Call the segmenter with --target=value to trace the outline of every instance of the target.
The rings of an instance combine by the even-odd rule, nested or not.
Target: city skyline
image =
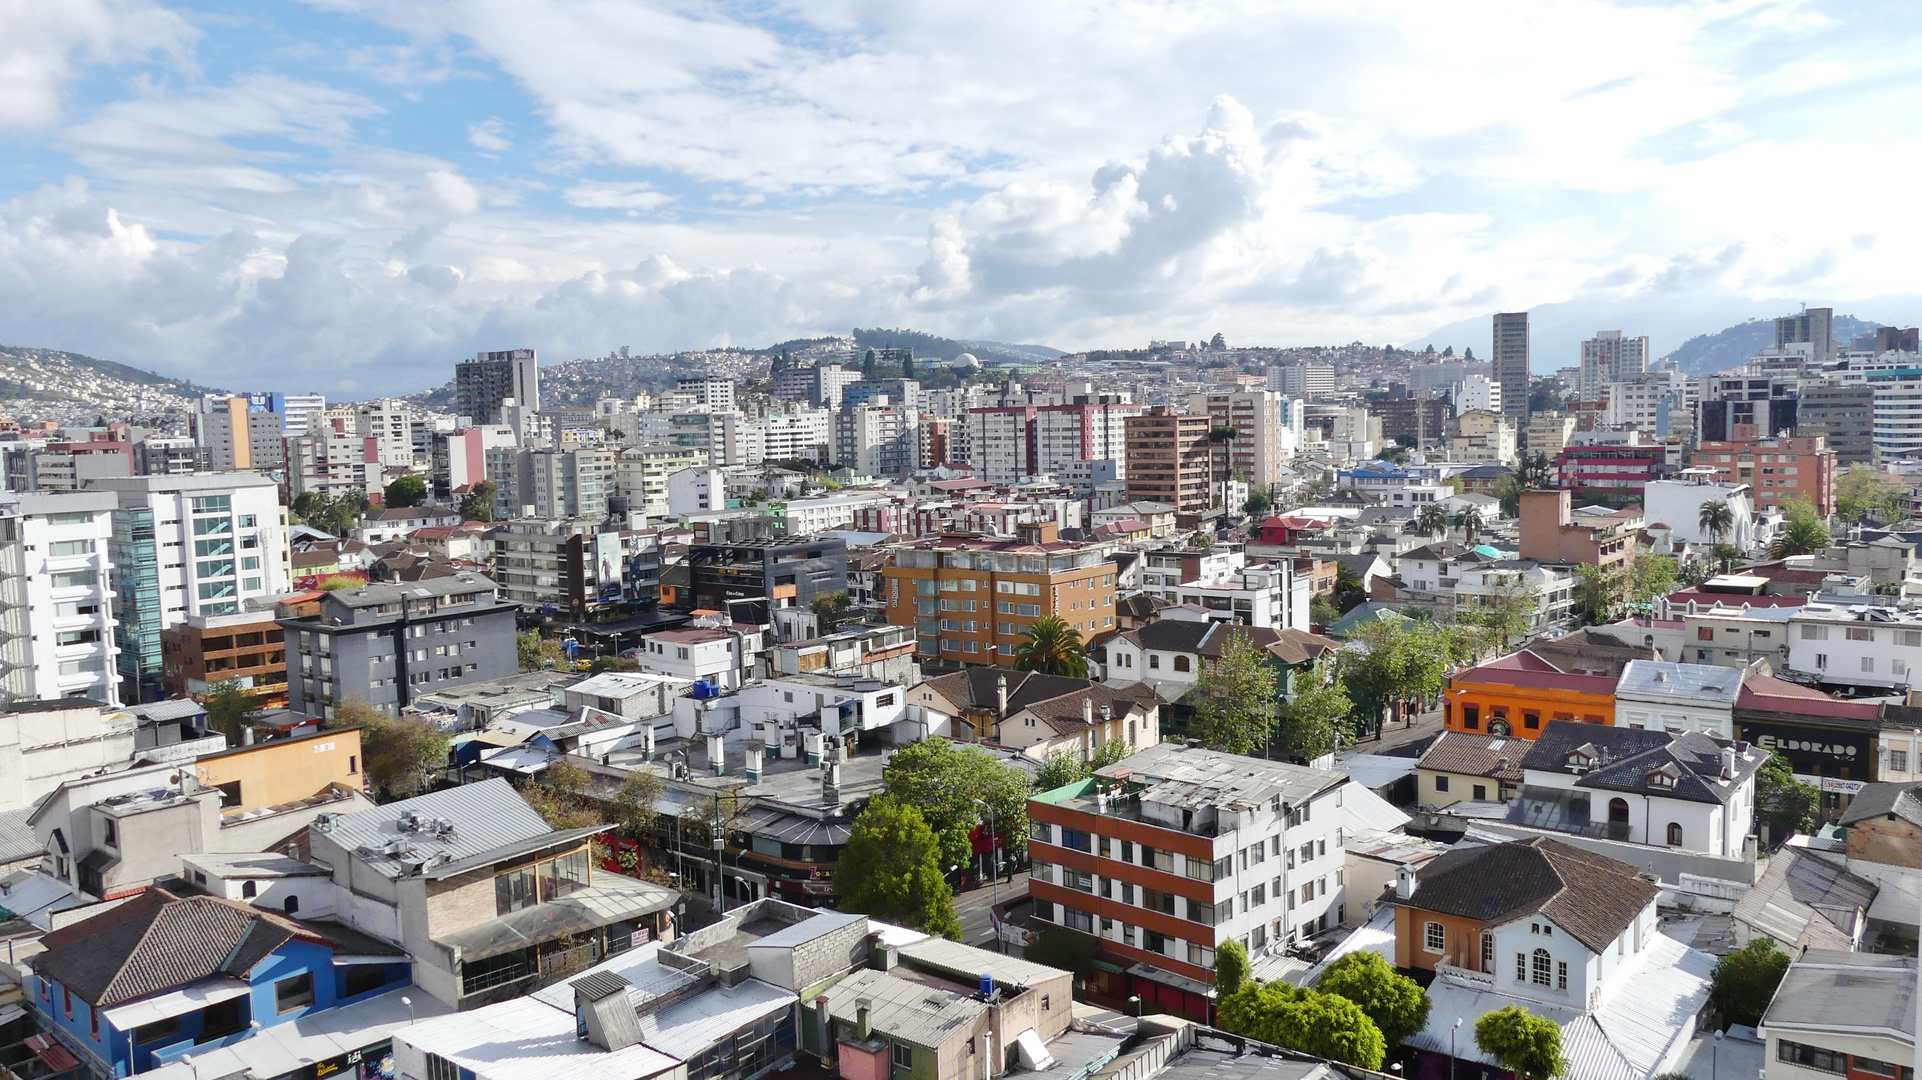
[[[1083,349],[1213,333],[1280,346],[1355,340],[1482,347],[1492,311],[1531,311],[1535,372],[1553,371],[1596,328],[1650,333],[1660,356],[1692,334],[1814,303],[1906,325],[1922,315],[1893,242],[1915,218],[1898,179],[1918,145],[1907,108],[1918,81],[1891,59],[1919,25],[1902,6],[1766,3],[1625,9],[1570,0],[1522,21],[1501,5],[1224,8],[1202,14],[1139,2],[1122,9],[755,9],[556,5],[537,13],[456,2],[397,11],[353,2],[256,7],[79,0],[13,16],[0,130],[12,164],[0,186],[0,341],[88,353],[217,385],[242,383],[267,359],[291,382],[347,398],[437,385],[455,357],[527,344],[554,358],[768,343],[868,324]]]

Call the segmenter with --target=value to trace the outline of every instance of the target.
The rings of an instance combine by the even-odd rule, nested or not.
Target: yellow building
[[[194,766],[200,783],[222,790],[222,815],[292,804],[327,792],[337,785],[357,792],[363,789],[363,759],[360,727],[348,727],[235,748],[197,759]]]

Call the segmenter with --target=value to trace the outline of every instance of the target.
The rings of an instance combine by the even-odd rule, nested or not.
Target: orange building
[[[1775,507],[1800,497],[1809,501],[1823,517],[1834,513],[1836,455],[1823,435],[1797,438],[1787,437],[1703,442],[1691,459],[1692,466],[1715,469],[1717,482],[1747,484],[1752,488],[1757,508]]]
[[[326,796],[338,788],[357,793],[364,788],[361,727],[353,726],[237,747],[197,759],[192,766],[200,783],[223,791],[222,814],[239,813]]]
[[[1626,519],[1607,518],[1592,522],[1576,522],[1573,516],[1571,491],[1565,489],[1525,490],[1520,497],[1520,554],[1523,559],[1547,563],[1567,563],[1605,566],[1628,561],[1633,558],[1635,533],[1629,527]]]
[[[1017,524],[1017,540],[990,539],[977,533],[948,533],[896,551],[895,565],[881,569],[884,607],[890,624],[916,627],[922,661],[937,660],[947,664],[1011,666],[1024,630],[1042,616],[1056,615],[1077,631],[1083,642],[1115,631],[1116,567],[1100,545],[1061,541],[1055,521]]]
[[[284,705],[288,678],[282,630],[273,611],[217,615],[195,615],[162,631],[163,670],[162,684],[167,696],[204,698],[211,687],[230,680],[255,692],[262,705]]]
[[[1532,652],[1524,650],[1454,675],[1444,695],[1444,722],[1446,729],[1534,739],[1550,720],[1568,720],[1614,726],[1616,677],[1569,672]]]

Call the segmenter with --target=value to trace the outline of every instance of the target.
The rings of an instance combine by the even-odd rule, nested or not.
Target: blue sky
[[[1922,81],[1908,60],[1922,31],[1917,4],[1767,0],[1662,4],[1559,0],[968,3],[439,0],[168,4],[151,0],[65,0],[55,5],[0,4],[0,343],[68,348],[209,382],[357,396],[432,386],[474,349],[535,346],[546,359],[750,343],[884,324],[1075,349],[1224,332],[1232,343],[1485,342],[1489,311],[1539,310],[1536,367],[1561,367],[1589,329],[1651,333],[1661,353],[1691,334],[1807,302],[1890,322],[1922,317],[1912,269]]]

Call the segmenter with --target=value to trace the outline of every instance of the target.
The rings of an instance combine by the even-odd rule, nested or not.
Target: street
[[[957,893],[955,898],[957,914],[962,922],[964,943],[990,949],[996,948],[989,918],[992,898],[996,896],[1003,900],[1026,891],[1028,876],[1023,872],[1013,875],[1012,882],[1004,882],[992,889],[985,883],[977,888]]]

